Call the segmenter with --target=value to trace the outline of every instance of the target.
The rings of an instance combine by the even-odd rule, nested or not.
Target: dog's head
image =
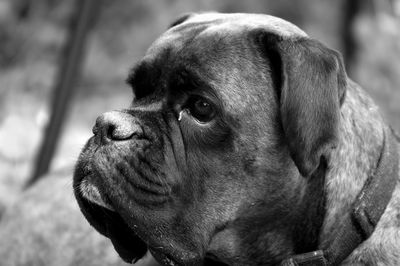
[[[336,144],[338,135],[339,109],[345,94],[346,78],[340,57],[336,52],[313,40],[292,24],[274,17],[261,15],[211,13],[185,16],[180,19],[150,47],[144,58],[134,67],[127,80],[132,87],[134,96],[131,106],[127,109],[105,113],[97,119],[93,135],[81,153],[74,175],[75,193],[83,213],[91,224],[101,233],[110,238],[122,258],[129,262],[142,257],[148,249],[163,264],[200,265],[208,260],[234,264],[276,263],[296,249],[295,224],[303,224],[311,206],[304,207],[306,197],[310,204],[309,191],[313,173],[319,169],[327,154]]]

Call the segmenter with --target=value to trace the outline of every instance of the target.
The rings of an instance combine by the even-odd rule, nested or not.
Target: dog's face
[[[131,106],[124,110],[105,113],[99,117],[94,128],[94,135],[83,149],[76,167],[74,179],[75,193],[83,213],[91,224],[100,232],[110,238],[121,257],[128,262],[142,257],[148,249],[161,264],[200,265],[209,261],[221,261],[228,264],[241,264],[274,263],[293,251],[293,224],[298,223],[303,214],[302,204],[307,186],[307,177],[317,168],[324,153],[336,144],[339,106],[344,96],[345,75],[337,54],[315,41],[308,39],[304,33],[293,25],[273,17],[258,15],[243,15],[203,14],[186,16],[178,21],[152,45],[143,59],[134,67],[127,80],[132,87],[134,95]]]

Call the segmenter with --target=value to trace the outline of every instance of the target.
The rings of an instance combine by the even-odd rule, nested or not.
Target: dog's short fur
[[[148,248],[158,261],[166,265],[202,265],[215,260],[231,265],[275,265],[293,254],[329,247],[364,183],[376,167],[388,127],[373,102],[359,86],[347,78],[340,55],[319,42],[310,38],[294,25],[274,17],[264,15],[207,13],[184,15],[151,46],[145,56],[133,69],[127,80],[132,87],[135,97],[129,109],[104,114],[98,118],[92,137],[82,152],[77,165],[74,180],[76,196],[85,216],[98,231],[110,238],[121,257],[127,261],[140,258]],[[400,185],[396,186],[391,200],[373,234],[353,252],[341,265],[400,265]],[[199,115],[198,99],[206,99],[216,116],[204,120]]]

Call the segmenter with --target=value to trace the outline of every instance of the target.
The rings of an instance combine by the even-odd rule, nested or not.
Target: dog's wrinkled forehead
[[[242,30],[244,28],[252,29],[253,28],[263,28],[270,32],[280,35],[288,37],[293,36],[306,36],[306,33],[304,32],[296,26],[287,21],[273,16],[261,14],[244,14],[240,13],[232,14],[210,13],[200,14],[194,15],[188,18],[184,23],[204,23],[209,22],[215,25],[218,31],[218,25],[222,29],[229,29],[233,31],[238,29]]]
[[[175,42],[175,46],[180,42],[185,43],[199,33],[208,35],[217,34],[229,34],[231,35],[240,34],[253,29],[263,29],[267,32],[270,32],[283,37],[290,38],[300,37],[302,36],[306,38],[307,34],[295,25],[287,21],[273,16],[261,14],[248,14],[236,13],[232,14],[212,13],[205,13],[201,14],[195,14],[191,15],[185,20],[162,35],[154,44],[155,47],[162,43]],[[192,34],[187,34],[188,30],[192,32]]]
[[[247,90],[256,90],[265,91],[260,84],[267,79],[266,71],[262,71],[260,61],[255,56],[255,48],[248,37],[249,32],[260,29],[287,38],[307,37],[304,32],[294,25],[284,20],[272,16],[257,14],[234,14],[204,13],[191,15],[171,28],[158,38],[148,50],[144,60],[149,62],[157,61],[169,69],[173,66],[182,65],[188,68],[195,68],[199,75],[205,77],[210,86],[217,90],[222,98],[228,99],[233,106],[244,106],[248,104],[252,104],[258,100],[252,97],[258,93],[249,94]]]

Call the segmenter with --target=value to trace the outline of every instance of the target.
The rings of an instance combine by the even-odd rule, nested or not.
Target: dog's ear
[[[178,25],[182,23],[192,16],[193,15],[195,14],[193,13],[185,13],[181,15],[176,19],[175,18],[174,22],[172,22],[168,28],[171,28]]]
[[[282,126],[291,155],[302,176],[309,176],[318,168],[321,158],[330,149],[334,148],[338,141],[338,126],[340,118],[340,107],[345,97],[347,79],[341,56],[338,52],[330,49],[318,41],[305,37],[293,39],[269,33],[262,33],[258,39],[263,47],[263,51],[268,58],[276,81],[277,91],[280,107]]]

